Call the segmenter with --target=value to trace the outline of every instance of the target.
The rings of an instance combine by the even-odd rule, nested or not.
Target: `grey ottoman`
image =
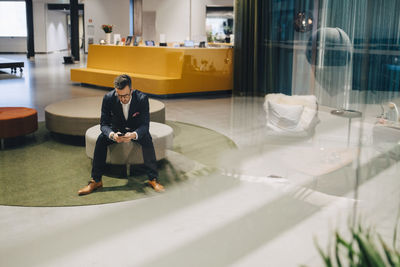
[[[101,114],[102,96],[96,97],[89,97],[69,99],[48,105],[45,109],[45,116],[46,126],[49,131],[62,134],[81,136],[84,136],[87,129],[99,123]],[[149,104],[150,120],[156,122],[165,123],[165,105],[160,101],[152,99],[149,99]]]
[[[135,142],[130,142],[128,143],[116,143],[109,146],[108,147],[106,163],[123,165],[138,164],[144,164],[141,146]],[[166,158],[166,149],[172,149],[173,143],[173,129],[169,126],[165,124],[154,122],[150,122],[150,133],[152,137],[157,161]],[[87,130],[85,135],[86,145],[86,153],[89,158],[93,159],[95,145],[98,137],[101,132],[100,125],[95,125]]]

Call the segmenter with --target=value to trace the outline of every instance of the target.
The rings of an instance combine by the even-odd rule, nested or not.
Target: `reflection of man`
[[[138,142],[142,147],[144,163],[149,179],[149,183],[156,192],[164,191],[164,187],[157,182],[158,174],[154,148],[151,136],[149,132],[149,123],[150,119],[149,108],[149,102],[147,96],[141,92],[136,90],[132,90],[131,79],[128,75],[124,74],[117,77],[114,82],[115,89],[105,95],[103,99],[101,111],[101,133],[98,138],[96,143],[91,174],[92,178],[87,186],[79,190],[78,194],[83,195],[90,194],[92,191],[102,187],[102,177],[106,163],[107,149],[108,145],[115,143],[125,143],[133,141]]]

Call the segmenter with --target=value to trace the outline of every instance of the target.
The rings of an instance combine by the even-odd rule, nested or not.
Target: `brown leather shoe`
[[[157,192],[163,192],[165,191],[164,187],[160,184],[154,179],[152,180],[151,180],[147,183]]]
[[[93,179],[89,181],[88,185],[78,191],[78,195],[84,195],[92,193],[95,190],[103,187],[102,181],[98,182],[97,182]]]

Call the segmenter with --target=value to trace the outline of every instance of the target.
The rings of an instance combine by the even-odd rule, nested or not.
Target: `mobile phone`
[[[126,134],[122,133],[119,133],[116,135],[120,136],[124,136]]]

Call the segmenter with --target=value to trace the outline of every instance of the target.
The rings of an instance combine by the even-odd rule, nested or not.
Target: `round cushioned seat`
[[[90,97],[69,99],[48,105],[45,109],[46,128],[50,131],[62,134],[81,136],[85,135],[87,129],[99,123],[101,114],[102,96]],[[149,99],[150,119],[152,121],[163,123],[165,122],[165,105],[160,101],[152,99]]]
[[[130,142],[128,143],[116,143],[108,146],[107,157],[106,162],[112,164],[143,164],[142,148],[137,142]],[[152,137],[157,161],[166,158],[166,149],[172,149],[173,141],[173,129],[169,126],[165,124],[154,122],[150,122],[150,133]],[[101,132],[100,125],[95,125],[87,130],[85,135],[86,145],[86,153],[89,158],[93,159],[95,146],[97,139]]]
[[[38,128],[38,121],[37,112],[35,109],[22,107],[0,107],[0,137],[1,139],[14,137],[26,135],[35,132]]]

